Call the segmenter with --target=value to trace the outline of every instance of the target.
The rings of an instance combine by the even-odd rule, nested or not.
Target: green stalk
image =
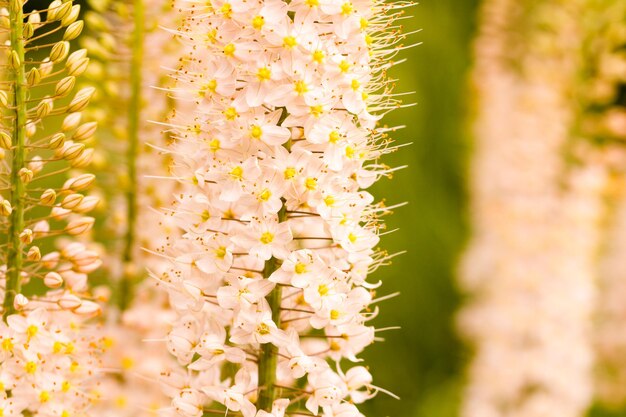
[[[132,53],[130,75],[130,86],[131,92],[129,102],[128,129],[127,131],[128,143],[127,153],[128,187],[126,194],[127,206],[127,226],[123,256],[125,271],[120,283],[118,298],[118,303],[120,310],[124,311],[132,299],[132,286],[134,277],[132,265],[136,237],[137,203],[137,170],[136,163],[139,145],[139,127],[141,112],[142,72],[144,42],[145,14],[143,0],[134,0],[133,12],[134,16],[134,26],[132,42]]]
[[[278,349],[273,343],[266,343],[262,345],[262,352],[259,358],[258,369],[258,384],[260,391],[256,408],[270,412],[275,397],[275,389],[276,373],[278,358]],[[282,293],[282,287],[277,285],[266,298],[272,310],[272,319],[279,328],[281,324],[280,319]],[[280,267],[278,260],[272,256],[265,264],[263,272],[264,278],[267,278]],[[286,219],[286,208],[284,204],[278,214],[278,221],[283,223]]]
[[[11,53],[19,62],[10,58],[10,61],[19,64],[14,66],[9,65],[13,78],[13,94],[11,110],[13,114],[12,145],[12,152],[11,187],[10,200],[12,210],[8,235],[7,274],[3,316],[5,320],[8,315],[15,313],[14,302],[15,296],[21,292],[21,275],[23,267],[23,245],[19,237],[24,228],[24,222],[26,186],[20,179],[19,172],[25,165],[25,156],[27,97],[27,90],[24,61],[25,57],[23,33],[24,21],[22,6],[22,1],[10,1],[9,10]]]

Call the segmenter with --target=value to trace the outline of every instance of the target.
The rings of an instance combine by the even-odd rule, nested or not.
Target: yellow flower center
[[[266,67],[263,67],[258,70],[257,76],[260,81],[266,81],[271,79],[271,71],[270,69]]]
[[[44,390],[40,392],[39,397],[39,401],[42,403],[48,402],[50,400],[51,396],[51,394],[47,391]]]
[[[239,116],[238,113],[234,107],[228,107],[223,113],[226,118],[226,119],[231,121],[236,119]]]
[[[214,139],[209,142],[209,147],[211,151],[215,153],[216,152],[221,148],[221,144],[219,140],[218,139]]]
[[[220,246],[215,250],[215,254],[218,259],[224,259],[227,253],[226,249],[224,246]]]
[[[356,235],[352,234],[354,233],[349,233],[348,238],[351,243],[355,243],[357,239]]]
[[[264,232],[261,236],[260,239],[261,243],[265,244],[269,244],[273,242],[274,238],[274,236],[272,233],[268,232]]]
[[[342,60],[339,64],[339,69],[340,69],[342,73],[344,73],[348,72],[351,66],[346,60]]]
[[[318,286],[318,292],[320,296],[324,296],[325,295],[329,292],[329,289],[327,285],[326,284],[322,284]]]
[[[344,15],[348,15],[351,14],[354,10],[354,8],[351,2],[346,2],[342,5],[341,9],[341,13]]]
[[[329,142],[334,144],[340,140],[341,136],[339,132],[335,130],[334,130],[329,133]]]
[[[3,339],[2,344],[2,349],[6,351],[13,351],[14,347],[14,345],[11,339],[9,338],[5,339]]]
[[[297,262],[295,266],[295,270],[296,274],[301,274],[307,272],[306,265],[306,264],[299,262]]]
[[[361,18],[360,21],[360,26],[361,30],[364,30],[368,28],[369,26],[369,21],[365,18]]]
[[[243,168],[239,166],[235,166],[229,173],[231,177],[237,180],[242,180],[243,178]]]
[[[223,17],[230,18],[232,15],[232,7],[229,3],[225,3],[220,9],[220,12],[225,16]]]
[[[306,81],[300,80],[294,82],[294,89],[298,95],[302,95],[308,92],[308,88],[305,82]]]
[[[283,40],[283,46],[287,48],[292,48],[296,46],[297,45],[297,41],[295,37],[291,36],[285,36]]]
[[[267,202],[270,198],[272,194],[270,190],[268,189],[264,189],[262,193],[260,193],[259,198],[260,202],[261,201]]]
[[[230,43],[224,47],[223,51],[225,55],[230,57],[234,56],[234,53],[236,49],[234,44]]]
[[[305,0],[305,4],[310,7],[315,7],[319,6],[319,0]]]
[[[253,28],[259,30],[264,26],[265,22],[265,20],[263,16],[258,15],[253,18],[252,23]]]
[[[261,127],[257,125],[253,125],[250,131],[250,134],[252,138],[257,139],[257,140],[261,138],[263,132]]]
[[[315,106],[310,106],[310,114],[314,116],[315,117],[320,117],[323,112],[323,107],[320,105],[313,105]]]
[[[35,325],[31,325],[27,328],[26,333],[29,339],[30,339],[35,336],[38,332],[38,327]]]
[[[353,79],[351,83],[351,88],[354,90],[352,91],[356,91],[360,88],[361,84],[357,79]]]
[[[292,179],[296,174],[296,169],[292,167],[289,167],[285,169],[284,174],[284,178],[287,179]]]
[[[315,50],[312,54],[312,60],[318,63],[322,63],[324,61],[325,57],[325,53],[321,50]]]
[[[71,388],[71,383],[68,381],[64,381],[61,388],[63,392],[68,392]]]
[[[314,178],[310,177],[305,180],[305,186],[308,190],[312,191],[317,189],[317,180]]]
[[[34,374],[35,373],[37,369],[37,364],[35,363],[36,362],[30,361],[26,363],[25,367],[25,371],[30,374]]]
[[[340,314],[340,312],[336,310],[331,310],[330,312],[330,316],[331,320],[337,320],[339,318]]]
[[[326,205],[330,207],[334,205],[335,203],[335,199],[333,196],[329,195],[323,199],[323,200]]]

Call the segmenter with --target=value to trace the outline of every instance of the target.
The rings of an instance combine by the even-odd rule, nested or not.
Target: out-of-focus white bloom
[[[484,3],[481,31],[476,44],[476,64],[473,77],[479,112],[473,129],[478,143],[473,165],[473,238],[461,268],[461,285],[472,296],[460,316],[461,329],[475,347],[475,355],[469,367],[469,381],[465,394],[462,415],[469,417],[516,417],[553,416],[574,417],[582,415],[589,405],[593,394],[593,356],[591,326],[596,295],[597,255],[603,237],[601,223],[606,213],[604,198],[609,177],[607,162],[576,128],[581,117],[575,97],[581,66],[583,30],[580,23],[586,1],[546,1],[528,11],[516,1],[495,0]]]
[[[359,417],[358,408],[345,402],[361,403],[378,392],[365,368],[355,367],[343,373],[337,366],[342,359],[355,362],[363,349],[374,341],[375,328],[368,322],[376,314],[369,310],[374,294],[366,280],[368,273],[387,261],[387,254],[376,250],[382,225],[378,215],[388,210],[364,189],[393,170],[379,162],[379,157],[395,149],[388,138],[389,128],[377,127],[382,115],[399,105],[385,74],[403,36],[394,26],[408,2],[300,0],[210,1],[180,0],[178,7],[185,22],[173,30],[187,50],[173,75],[177,83],[169,92],[180,106],[167,123],[173,139],[169,151],[173,159],[172,176],[183,187],[165,213],[183,232],[168,234],[166,243],[156,251],[172,263],[166,272],[152,274],[166,288],[178,317],[167,339],[168,349],[188,371],[183,381],[173,382],[173,372],[165,372],[163,385],[173,399],[171,412],[181,416],[196,417],[207,412],[239,411],[244,417],[278,417],[298,411],[327,416]]]

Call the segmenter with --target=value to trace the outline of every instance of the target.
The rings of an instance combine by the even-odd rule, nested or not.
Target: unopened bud
[[[47,14],[47,21],[49,22],[57,20],[58,15],[61,8],[64,5],[61,0],[54,0],[49,4]],[[68,7],[72,7],[70,6],[65,6]]]
[[[52,61],[50,61],[49,57],[46,57],[39,67],[39,71],[42,78],[44,78],[50,75],[53,69],[54,65]]]
[[[78,127],[72,138],[75,141],[79,142],[87,140],[93,136],[97,128],[97,122],[89,122],[85,123]]]
[[[84,198],[85,197],[81,194],[74,193],[69,195],[64,198],[61,204],[62,207],[69,210],[73,210],[75,208],[81,203]]]
[[[22,168],[18,171],[18,175],[23,184],[27,184],[31,182],[33,178],[33,173],[30,169],[26,168]]]
[[[14,299],[13,306],[15,310],[19,311],[26,307],[29,302],[29,300],[22,294],[17,294]]]
[[[64,190],[69,190],[80,191],[88,188],[94,183],[95,179],[95,175],[91,174],[82,174],[74,178],[67,180],[63,187]]]
[[[68,61],[66,64],[66,68],[68,72],[68,75],[74,76],[78,76],[84,73],[88,67],[89,62],[89,58],[83,58],[79,60],[75,60],[71,62]]]
[[[43,160],[42,162],[42,157],[38,155],[37,155],[33,157],[33,160],[28,163],[27,168],[31,170],[34,174],[36,174],[40,173],[43,168],[44,164]]]
[[[74,236],[79,235],[85,233],[90,230],[93,226],[95,219],[91,217],[81,217],[83,218],[76,219],[69,222],[66,226],[64,230],[69,234]]]
[[[33,231],[30,229],[25,229],[19,234],[19,238],[21,242],[25,244],[29,244],[32,243],[33,239]]]
[[[57,196],[55,190],[51,189],[46,189],[42,194],[39,200],[41,205],[46,206],[50,206],[54,205]]]
[[[63,60],[68,56],[70,48],[70,43],[66,41],[62,41],[57,43],[51,48],[50,59],[53,63],[57,63]]]
[[[67,131],[75,129],[80,123],[82,118],[82,114],[80,113],[71,113],[64,118],[62,125],[62,129],[63,131]]]
[[[96,208],[96,207],[100,201],[99,197],[93,196],[86,196],[74,210],[74,212],[79,213],[87,213],[91,211]]]
[[[85,145],[81,143],[72,143],[65,147],[65,148],[62,154],[62,157],[67,160],[70,161],[80,156],[80,155],[85,149]]]
[[[49,288],[55,289],[61,287],[63,284],[63,279],[59,273],[55,272],[48,272],[44,277],[44,284]]]
[[[48,269],[52,269],[56,268],[59,262],[60,256],[59,252],[54,251],[56,252],[51,252],[43,256],[41,260],[41,264],[44,268]]]
[[[38,261],[42,258],[40,249],[36,246],[33,246],[29,248],[27,255],[27,259],[34,262]]]
[[[86,317],[93,317],[99,315],[101,312],[101,307],[97,303],[90,301],[83,301],[82,305],[74,309],[73,312],[79,315]]]
[[[57,302],[59,306],[63,309],[68,310],[73,310],[77,308],[82,304],[82,300],[76,296],[72,294],[67,293],[62,296]]]
[[[62,23],[61,21],[62,26],[68,26],[75,22],[78,18],[80,13],[80,5],[73,5],[70,10],[70,13],[62,19]]]
[[[10,216],[12,212],[12,208],[10,202],[7,200],[3,200],[0,204],[0,216],[2,216],[6,217]]]
[[[42,119],[49,115],[53,108],[53,100],[49,98],[46,98],[41,101],[38,105],[36,109],[37,117],[40,119]]]
[[[83,168],[89,165],[91,162],[93,158],[94,153],[94,149],[93,148],[89,148],[84,150],[80,156],[76,158],[71,161],[71,166],[75,168]]]
[[[4,91],[0,90],[0,104],[4,107],[6,107],[8,104],[8,96],[6,91]]]
[[[31,87],[37,85],[41,80],[41,75],[39,71],[36,67],[34,67],[26,74],[27,82],[28,86]]]
[[[82,21],[77,21],[75,22],[70,24],[67,28],[64,34],[63,39],[65,41],[70,41],[78,37],[82,31],[84,26],[84,22]]]
[[[21,62],[18,53],[14,50],[12,50],[9,59],[10,66],[15,70],[16,70],[21,66]]]
[[[12,140],[11,136],[7,133],[3,131],[0,131],[0,148],[7,149],[11,149],[12,145]]]
[[[65,134],[61,133],[57,133],[53,135],[52,135],[48,143],[48,147],[53,150],[59,149],[62,148],[65,143]]]
[[[68,107],[68,112],[78,112],[82,110],[86,107],[89,102],[95,91],[95,87],[86,87],[77,92],[74,98],[70,103]]]
[[[24,39],[28,39],[32,37],[34,33],[34,29],[33,25],[29,22],[26,22],[23,27],[23,29],[22,34]]]
[[[75,76],[69,76],[60,80],[57,84],[55,88],[55,95],[59,97],[63,97],[69,94],[70,91],[74,88],[75,82]]]

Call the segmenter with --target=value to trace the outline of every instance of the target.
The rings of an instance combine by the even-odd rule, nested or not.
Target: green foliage
[[[400,55],[409,61],[395,68],[394,76],[399,79],[397,91],[417,91],[404,102],[417,102],[417,106],[401,109],[391,114],[385,121],[390,125],[404,125],[408,126],[394,135],[399,143],[414,143],[386,159],[391,166],[408,165],[407,169],[398,172],[392,181],[381,180],[374,191],[377,196],[386,198],[388,206],[407,200],[410,205],[398,209],[387,220],[389,230],[401,229],[383,238],[382,245],[391,252],[405,250],[409,252],[395,259],[392,265],[378,271],[374,278],[383,280],[381,294],[401,291],[399,297],[381,304],[382,313],[376,322],[378,327],[401,326],[401,330],[377,334],[387,340],[371,347],[365,355],[374,375],[376,384],[390,390],[401,397],[401,402],[381,394],[364,407],[363,412],[372,417],[407,417],[411,416],[448,417],[456,415],[460,385],[456,380],[463,367],[463,349],[454,334],[454,315],[460,301],[454,285],[455,263],[463,247],[467,232],[465,217],[465,175],[468,144],[464,129],[466,85],[465,76],[470,60],[470,44],[473,31],[477,0],[427,0],[408,11],[414,17],[406,21],[405,31],[423,30],[410,38],[422,44]]]

